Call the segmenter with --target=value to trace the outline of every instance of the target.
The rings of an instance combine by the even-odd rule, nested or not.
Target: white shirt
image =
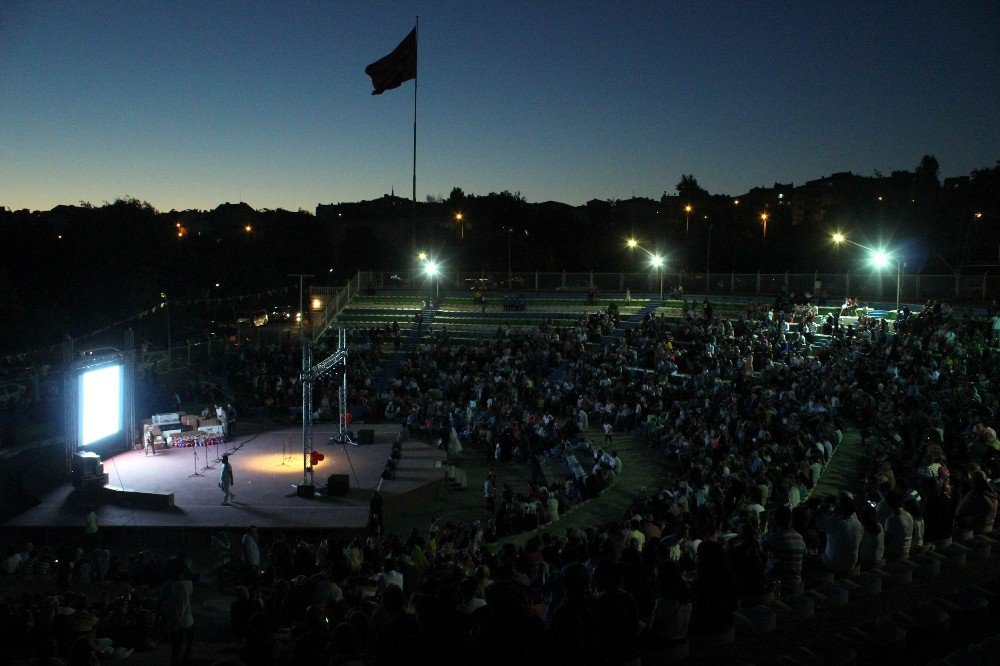
[[[821,517],[817,523],[818,528],[827,533],[827,541],[825,550],[822,557],[824,564],[833,571],[847,571],[853,568],[857,562],[858,553],[864,530],[856,515],[852,513],[848,518],[837,514],[831,514]]]
[[[242,537],[242,549],[244,561],[248,564],[256,568],[260,566],[260,553],[258,545],[253,537],[248,533]]]
[[[98,531],[98,522],[97,517],[95,512],[90,511],[85,518],[85,534],[89,535],[94,534]]]
[[[191,595],[193,588],[191,580],[173,580],[163,584],[161,591],[162,604],[161,609],[163,620],[163,628],[168,631],[174,631],[188,628],[193,626],[194,622],[191,604]]]
[[[479,597],[473,597],[472,599],[464,602],[456,607],[458,611],[470,615],[480,608],[484,607],[486,605],[486,601]]]

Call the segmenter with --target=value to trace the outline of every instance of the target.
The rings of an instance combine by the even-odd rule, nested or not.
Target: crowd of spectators
[[[224,534],[213,538],[214,580],[237,587],[230,623],[244,663],[386,664],[421,659],[482,663],[632,663],[642,655],[667,653],[693,637],[727,632],[739,607],[771,592],[795,593],[810,576],[845,575],[936,547],[956,535],[992,532],[998,503],[992,481],[1000,477],[1000,358],[989,349],[990,324],[967,317],[956,319],[932,308],[902,313],[894,326],[867,317],[848,327],[833,322],[827,335],[789,329],[785,312],[772,308],[730,320],[690,310],[680,321],[652,316],[596,349],[585,344],[611,327],[611,315],[584,316],[576,325],[460,343],[443,334],[413,351],[381,395],[371,395],[371,373],[360,367],[350,382],[386,420],[400,423],[411,433],[446,442],[453,430],[468,455],[484,455],[496,466],[546,455],[593,455],[588,476],[613,482],[624,470],[614,450],[614,432],[632,432],[662,459],[669,480],[658,488],[639,488],[620,517],[586,526],[560,528],[561,515],[588,495],[586,481],[533,479],[525,492],[485,479],[485,513],[399,535],[376,530],[349,543],[313,542],[248,531],[236,545]],[[54,624],[59,616],[87,612],[97,619],[88,649],[146,649],[156,637],[157,600],[87,599],[72,592],[75,579],[124,576],[133,585],[185,580],[184,568],[143,554],[120,563],[108,550],[39,556],[28,550],[10,552],[5,567],[51,576],[58,591],[51,595],[4,600],[5,629],[67,654],[79,642]],[[233,379],[274,400],[296,388],[266,380],[277,367],[295,377],[295,349],[242,350],[232,367]],[[846,435],[858,436],[873,466],[860,493],[821,491],[822,470]],[[365,351],[375,368],[386,336],[369,330]],[[161,636],[182,654],[185,635],[181,626]],[[604,425],[606,453],[581,435]],[[519,547],[499,536],[542,527]],[[183,586],[164,587],[160,599],[184,597]]]
[[[230,388],[242,398],[241,403],[246,407],[261,409],[264,415],[273,418],[301,419],[302,391],[301,381],[302,367],[302,348],[298,339],[290,336],[279,341],[260,345],[251,343],[227,348],[224,364]],[[385,361],[385,355],[390,347],[398,349],[400,342],[399,324],[393,323],[380,328],[351,329],[348,334],[349,351],[347,364],[348,402],[365,414],[375,381]],[[314,418],[318,420],[329,420],[337,417],[337,393],[341,385],[340,366],[334,372],[321,378],[315,383],[313,392]],[[336,340],[328,336],[315,343],[312,350],[314,364],[336,352]]]

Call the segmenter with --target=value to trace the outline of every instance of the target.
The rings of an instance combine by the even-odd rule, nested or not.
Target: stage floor
[[[172,448],[147,457],[140,451],[124,452],[104,460],[104,470],[109,476],[108,486],[148,492],[173,492],[175,507],[166,509],[139,508],[126,498],[113,503],[104,495],[77,493],[68,482],[37,497],[39,504],[4,523],[9,527],[51,527],[82,526],[86,504],[94,506],[101,527],[127,526],[220,528],[256,525],[262,528],[307,529],[364,529],[368,516],[368,498],[378,483],[399,426],[365,426],[375,430],[375,445],[357,446],[326,445],[336,428],[313,428],[316,449],[327,457],[314,468],[314,479],[319,497],[307,499],[296,497],[294,485],[303,481],[301,430],[286,429],[263,432],[229,442],[230,460],[234,470],[234,506],[222,506],[223,493],[218,486],[222,463],[215,463],[215,469],[204,470],[206,448]],[[423,500],[444,488],[444,452],[417,441],[405,442],[395,479],[383,483],[382,492],[387,510],[402,510],[409,503]],[[330,474],[349,474],[351,490],[347,497],[325,497],[326,481]],[[198,472],[204,476],[195,476],[195,451],[198,455]],[[216,458],[216,448],[207,448],[211,458]],[[283,449],[291,454],[283,462]]]

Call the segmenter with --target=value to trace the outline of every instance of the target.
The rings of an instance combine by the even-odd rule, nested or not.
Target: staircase
[[[423,320],[420,327],[415,323],[411,324],[411,328],[401,335],[401,344],[399,350],[395,350],[387,354],[387,361],[375,383],[375,389],[377,393],[382,393],[386,388],[389,380],[397,374],[403,361],[420,343],[424,335],[433,323],[435,316],[440,307],[436,304],[431,307],[422,310]]]

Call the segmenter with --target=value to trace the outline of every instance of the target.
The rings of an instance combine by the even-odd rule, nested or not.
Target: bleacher
[[[504,311],[502,307],[502,295],[490,294],[485,309],[469,295],[444,294],[439,298],[428,299],[427,294],[360,295],[350,302],[338,318],[338,324],[348,328],[382,326],[397,322],[403,331],[415,327],[415,316],[419,313],[424,316],[421,338],[434,331],[440,331],[445,327],[452,338],[467,339],[492,337],[499,327],[508,327],[513,331],[537,330],[546,320],[555,326],[574,326],[582,314],[603,312],[611,302],[616,302],[622,321],[643,310],[649,303],[649,299],[633,299],[628,303],[618,295],[598,299],[597,304],[589,304],[583,295],[562,294],[552,295],[525,295],[524,300],[525,309],[521,311]],[[433,321],[428,323],[429,314],[433,314]]]

